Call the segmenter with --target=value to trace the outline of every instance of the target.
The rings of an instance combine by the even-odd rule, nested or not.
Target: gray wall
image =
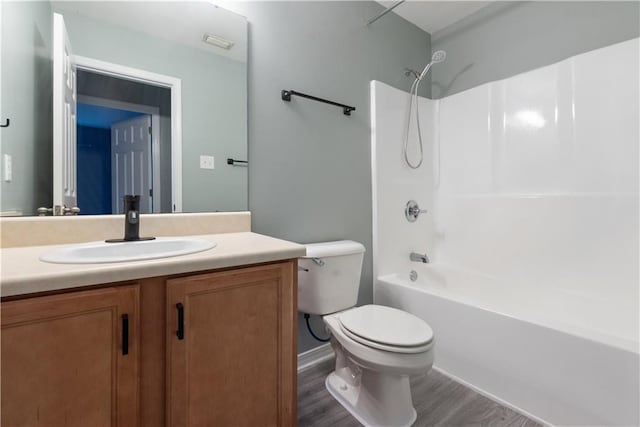
[[[247,131],[246,127],[247,103],[246,64],[204,51],[163,40],[65,11],[64,16],[71,43],[75,54],[182,78],[183,156],[183,212],[247,210],[247,168],[236,168],[226,165],[226,157],[244,159],[247,154]],[[214,171],[199,169],[199,156],[202,154],[215,156],[216,162]]]
[[[249,64],[249,206],[252,213],[252,228],[256,232],[303,243],[347,239],[362,242],[367,248],[359,298],[361,304],[372,302],[371,217],[371,169],[369,100],[369,81],[375,79],[408,90],[411,82],[403,73],[405,67],[423,68],[431,51],[429,35],[395,15],[389,15],[367,28],[364,22],[384,9],[375,2],[254,2],[237,5],[248,19],[250,28]],[[280,99],[281,89],[292,89],[355,106],[357,110],[349,118],[338,108],[295,97],[287,104]],[[309,337],[302,319],[299,323],[299,350],[303,351],[320,344]],[[317,330],[321,333],[321,324],[315,319]]]
[[[51,206],[52,188],[51,182],[52,172],[52,82],[51,37],[52,28],[51,9],[48,2],[2,1],[0,30],[2,76],[0,102],[0,119],[4,125],[5,118],[11,119],[10,127],[1,129],[1,154],[11,154],[13,162],[13,178],[11,182],[4,182],[4,170],[2,170],[0,191],[1,195],[0,210],[5,211],[19,210],[26,214],[34,214],[38,206]],[[0,168],[4,169],[4,163],[0,160]],[[36,176],[35,169],[40,172]]]
[[[640,36],[640,2],[592,1],[571,1],[565,2],[541,1],[537,2],[499,2],[484,8],[463,20],[433,34],[432,38],[433,50],[444,49],[448,53],[446,61],[433,67],[432,92],[435,98],[441,98],[487,82],[501,79],[562,60],[574,55]]]

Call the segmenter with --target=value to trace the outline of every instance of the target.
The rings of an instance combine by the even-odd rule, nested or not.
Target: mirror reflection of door
[[[111,124],[111,163],[112,174],[111,178],[112,198],[112,213],[123,213],[123,197],[127,194],[140,195],[140,213],[152,213],[153,195],[151,173],[151,152],[152,130],[150,115],[142,115],[135,118]]]
[[[76,69],[73,59],[72,49],[62,15],[54,13],[53,26],[53,208],[55,214],[59,216],[64,208],[70,209],[77,207],[76,174]]]
[[[141,213],[168,212],[171,207],[171,89],[78,69],[78,204],[82,214],[112,214],[122,213],[122,197],[126,194],[136,194],[141,196]]]
[[[171,89],[110,75],[107,71],[82,69],[74,64],[71,46],[62,15],[54,13],[54,124],[53,187],[55,215],[64,214],[64,209],[79,207],[81,215],[114,214],[123,213],[122,199],[125,194],[141,195],[141,213],[165,212],[171,211],[171,184],[160,180],[161,176],[171,177]],[[162,205],[163,196],[166,203]]]
[[[152,114],[128,110],[126,104],[111,103],[104,100],[79,96],[78,110],[77,149],[78,203],[82,214],[103,214],[122,213],[122,195],[127,194],[140,194],[142,213],[153,213],[152,192],[153,185],[152,172],[152,143],[154,136],[152,122]],[[115,104],[122,108],[113,108],[99,104]],[[136,110],[145,109],[143,105]]]

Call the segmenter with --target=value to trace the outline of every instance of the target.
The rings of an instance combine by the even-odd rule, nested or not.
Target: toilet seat
[[[426,352],[431,347],[431,343],[425,344],[420,346],[412,347],[407,347],[391,346],[383,344],[368,340],[362,337],[357,336],[345,328],[340,324],[341,331],[348,337],[357,342],[361,344],[375,349],[382,350],[395,353],[400,353],[413,354]]]
[[[389,307],[376,305],[367,305],[351,309],[341,313],[337,316],[341,331],[347,336],[357,342],[376,349],[398,353],[421,353],[426,351],[431,347],[433,339],[433,333],[428,324],[418,317],[404,311]]]

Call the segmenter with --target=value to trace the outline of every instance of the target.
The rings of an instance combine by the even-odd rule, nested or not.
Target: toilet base
[[[389,375],[364,371],[358,375],[353,375],[349,367],[344,367],[332,372],[325,380],[325,385],[330,394],[362,424],[367,427],[409,427],[415,422],[417,415],[412,403],[408,376]]]

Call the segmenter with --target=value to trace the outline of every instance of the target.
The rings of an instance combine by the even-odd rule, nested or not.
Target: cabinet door
[[[135,426],[138,419],[138,325],[138,285],[85,291],[4,302],[1,306],[1,423],[3,427],[24,426],[93,426]]]
[[[256,427],[295,425],[296,382],[296,288],[295,261],[169,280],[167,288],[167,318],[168,324],[167,347],[168,385],[167,418],[169,426]]]

